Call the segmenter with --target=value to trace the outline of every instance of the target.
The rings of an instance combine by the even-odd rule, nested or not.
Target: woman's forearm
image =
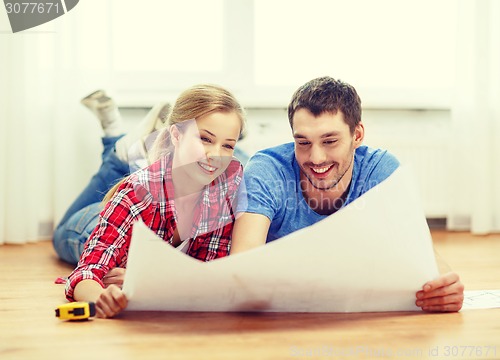
[[[75,286],[74,295],[74,299],[77,301],[89,301],[96,302],[100,295],[104,290],[99,283],[93,280],[87,279],[80,282]]]

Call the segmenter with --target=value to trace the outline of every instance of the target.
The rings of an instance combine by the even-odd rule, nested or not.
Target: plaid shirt
[[[101,212],[99,222],[87,241],[79,262],[69,277],[66,284],[66,298],[73,302],[74,287],[83,279],[92,279],[104,286],[102,279],[109,270],[116,267],[126,268],[128,251],[130,244],[133,224],[140,219],[161,238],[172,244],[177,221],[174,200],[174,190],[172,180],[171,157],[166,157],[131,175],[118,189],[116,193]],[[233,160],[225,172],[202,190],[199,200],[200,204],[195,207],[193,222],[187,253],[190,256],[203,261],[209,261],[229,254],[231,234],[234,222],[233,210],[236,206],[238,188],[242,180],[242,165],[237,161]]]

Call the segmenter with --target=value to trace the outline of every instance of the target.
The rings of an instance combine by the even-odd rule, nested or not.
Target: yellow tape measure
[[[71,302],[69,303],[58,306],[55,310],[56,317],[62,320],[83,320],[96,315],[95,302]]]

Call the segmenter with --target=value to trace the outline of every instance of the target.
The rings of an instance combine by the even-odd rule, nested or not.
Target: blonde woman
[[[231,93],[221,87],[213,85],[197,85],[183,92],[173,106],[168,118],[168,123],[155,140],[152,164],[126,177],[107,193],[109,200],[100,214],[97,224],[87,240],[78,264],[69,277],[66,286],[66,295],[69,301],[92,301],[96,303],[97,317],[112,317],[127,307],[127,300],[121,289],[133,224],[140,220],[165,241],[194,258],[205,261],[229,255],[230,239],[234,221],[233,210],[242,178],[242,164],[233,157],[234,147],[243,130],[244,124],[243,109]]]

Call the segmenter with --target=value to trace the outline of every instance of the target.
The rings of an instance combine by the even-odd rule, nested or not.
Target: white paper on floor
[[[415,305],[415,294],[425,282],[438,276],[430,232],[426,222],[414,176],[406,167],[400,167],[390,177],[338,212],[315,224],[254,250],[204,263],[190,257],[161,240],[142,223],[138,222],[134,227],[123,290],[130,301],[127,310],[202,311],[331,312],[412,311],[420,309]]]

